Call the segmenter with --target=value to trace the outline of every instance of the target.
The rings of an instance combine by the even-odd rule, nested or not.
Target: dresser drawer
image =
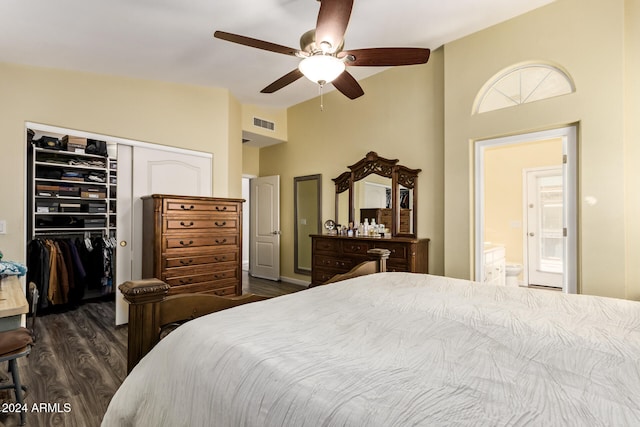
[[[239,221],[237,217],[228,216],[228,217],[215,218],[174,217],[170,217],[165,220],[165,230],[169,232],[177,230],[208,229],[212,232],[216,230],[234,230],[238,228],[238,223]]]
[[[202,293],[212,294],[218,296],[228,296],[235,295],[236,290],[235,286],[230,286],[232,287],[225,287],[219,288],[204,292]]]
[[[353,255],[355,254],[360,255],[367,256],[367,252],[370,247],[369,243],[365,241],[350,241],[346,240],[342,242],[342,252],[346,255]]]
[[[314,257],[313,262],[315,267],[326,268],[332,268],[340,270],[341,272],[345,272],[351,269],[354,265],[353,259],[347,258],[342,258],[327,256],[318,255]]]
[[[192,274],[181,276],[169,277],[169,275],[175,273],[170,269],[164,272],[162,280],[172,286],[181,286],[194,284],[204,282],[213,282],[228,279],[237,279],[237,268],[232,268],[227,270],[214,271],[202,273]],[[188,272],[181,269],[183,274]]]
[[[165,211],[168,213],[183,212],[192,212],[203,213],[207,212],[230,213],[237,213],[239,210],[239,204],[231,202],[218,201],[196,200],[164,199],[165,207]]]
[[[217,280],[231,277],[226,273],[222,274],[222,272],[231,271],[236,271],[237,262],[222,262],[215,264],[203,264],[191,266],[172,267],[165,269],[162,275],[165,279],[171,279],[177,277],[184,277],[198,275],[209,274],[213,276],[209,280]],[[237,273],[234,273],[233,277],[237,277]]]
[[[236,281],[224,280],[226,281],[208,282],[202,282],[177,286],[172,286],[169,290],[168,295],[172,295],[184,293],[207,293],[214,294],[219,296],[236,295]]]
[[[180,236],[174,236],[168,235],[164,236],[165,240],[165,245],[166,249],[200,247],[207,246],[215,247],[226,246],[237,246],[239,242],[239,235],[202,235]]]
[[[207,264],[214,264],[226,262],[233,262],[237,261],[237,251],[233,252],[223,252],[214,254],[198,255],[189,256],[167,257],[163,258],[164,262],[163,263],[165,268],[170,268],[192,266]]]
[[[406,260],[409,255],[409,250],[410,246],[408,244],[388,242],[379,242],[381,243],[376,242],[373,246],[376,248],[380,248],[387,249],[391,252],[389,257],[392,259],[397,259]]]
[[[325,282],[337,274],[339,274],[339,272],[327,270],[322,270],[314,269],[312,273],[312,283],[315,284],[320,284]]]
[[[340,241],[331,239],[313,239],[314,245],[313,250],[320,252],[337,253],[340,245]]]
[[[392,262],[390,258],[390,262],[387,263],[387,271],[390,272],[410,272],[410,268],[406,262]]]

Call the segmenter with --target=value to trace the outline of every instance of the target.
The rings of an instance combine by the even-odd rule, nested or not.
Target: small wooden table
[[[27,300],[20,281],[17,276],[9,276],[4,278],[0,279],[0,331],[4,331],[18,328],[21,324],[21,319],[23,314],[28,313],[29,307]]]

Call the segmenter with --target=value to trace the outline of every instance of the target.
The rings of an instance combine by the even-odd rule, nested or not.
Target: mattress
[[[487,285],[431,275],[404,273],[378,273],[230,309],[190,321],[167,336],[136,366],[113,397],[101,425],[106,426],[467,426],[477,425],[506,426],[640,426],[640,302],[531,289]]]

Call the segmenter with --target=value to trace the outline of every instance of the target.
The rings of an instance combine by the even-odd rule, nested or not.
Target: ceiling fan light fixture
[[[317,54],[304,59],[300,62],[298,68],[303,75],[313,82],[323,85],[332,81],[345,71],[345,65],[343,61],[333,56],[329,55]]]

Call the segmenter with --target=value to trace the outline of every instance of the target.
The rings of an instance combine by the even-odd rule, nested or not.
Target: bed
[[[412,425],[605,426],[640,426],[640,302],[539,290],[485,285],[468,281],[423,274],[381,272],[352,278],[291,294],[238,306],[199,317],[173,330],[135,365],[111,401],[102,426],[404,426]]]

